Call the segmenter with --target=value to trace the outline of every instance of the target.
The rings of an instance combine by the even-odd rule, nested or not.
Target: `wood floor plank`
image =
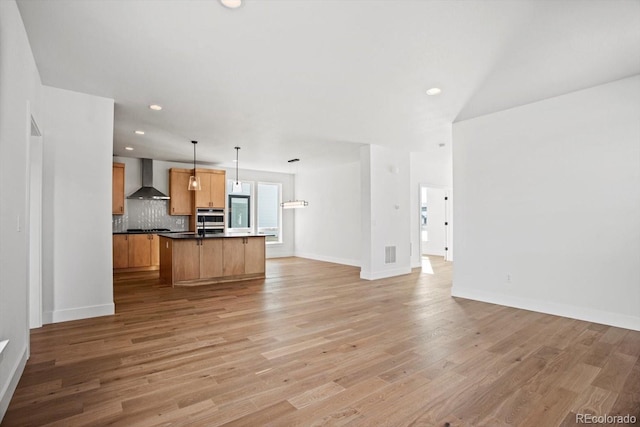
[[[1,426],[221,426],[445,426],[504,426],[573,424],[578,413],[640,415],[640,332],[468,300],[450,297],[452,265],[438,257],[429,257],[434,275],[415,270],[411,274],[373,281],[360,280],[358,268],[298,258],[268,260],[266,279],[176,289],[162,284],[156,271],[114,274],[115,315],[47,325],[31,331],[31,354]]]
[[[345,390],[343,387],[334,382],[329,382],[319,386],[288,399],[288,400],[297,410],[320,401]]]
[[[617,393],[621,392],[632,370],[638,359],[636,356],[631,356],[619,353],[613,353],[596,378],[592,381],[592,385],[612,391]]]
[[[610,411],[618,397],[618,394],[608,390],[593,386],[589,386],[583,390],[578,397],[572,404],[570,408],[573,414],[605,414],[610,413]]]

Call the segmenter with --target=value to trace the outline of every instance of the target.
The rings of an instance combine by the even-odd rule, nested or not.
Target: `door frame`
[[[451,229],[452,220],[451,209],[451,197],[452,191],[450,187],[439,185],[433,185],[429,183],[420,182],[418,186],[418,207],[417,211],[418,231],[418,238],[419,254],[421,258],[423,255],[423,250],[421,212],[422,202],[422,190],[428,188],[443,190],[447,199],[444,204],[444,214],[445,222],[449,225],[445,225],[445,248],[450,248],[452,240]],[[445,261],[450,261],[450,250],[445,250]]]
[[[44,151],[42,134],[36,120],[31,113],[30,105],[28,105],[27,117],[28,123],[26,176],[27,180],[26,211],[27,218],[28,266],[27,275],[29,284],[28,289],[28,321],[30,329],[42,327],[43,323],[42,288],[43,280],[42,214],[43,210],[43,159]]]

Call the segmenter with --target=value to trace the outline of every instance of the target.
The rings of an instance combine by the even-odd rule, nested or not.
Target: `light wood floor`
[[[417,271],[409,275],[376,281],[360,281],[358,268],[294,258],[268,261],[267,280],[189,288],[170,288],[159,284],[156,273],[117,275],[115,287],[116,315],[50,325],[32,332],[31,356],[2,426],[55,425],[64,426],[87,425],[151,426],[160,425],[315,426],[320,425],[385,426],[548,426],[576,424],[575,413],[640,415],[640,333],[606,326],[450,297],[451,264],[432,256],[433,275]]]

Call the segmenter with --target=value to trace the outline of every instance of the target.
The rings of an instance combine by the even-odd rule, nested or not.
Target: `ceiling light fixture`
[[[125,150],[129,151],[133,151],[135,149],[132,147],[125,147]]]
[[[162,110],[163,107],[159,105],[155,104],[153,104],[149,106],[149,108],[155,111],[159,111]]]
[[[238,177],[238,167],[239,163],[238,158],[238,154],[241,147],[237,146],[233,148],[236,150],[236,157],[235,161],[236,165],[236,179],[233,184],[231,193],[241,193],[242,191],[242,185]]]
[[[427,95],[432,96],[440,94],[442,91],[440,88],[434,87],[429,89],[426,92]]]
[[[283,209],[303,208],[308,206],[308,202],[304,200],[299,200],[291,200],[284,202],[280,204]],[[296,158],[287,161],[290,165],[297,164],[301,159]],[[295,197],[295,173],[294,175],[293,192]]]
[[[241,6],[242,4],[242,0],[220,0],[221,4],[228,8],[233,9],[235,9]]]
[[[194,151],[193,174],[189,179],[189,185],[188,190],[194,191],[198,191],[201,190],[200,179],[200,177],[196,175],[196,146],[198,142],[196,141],[191,141],[193,145]]]
[[[134,133],[138,135],[143,135],[146,133],[143,131],[139,130],[135,130],[135,132]]]

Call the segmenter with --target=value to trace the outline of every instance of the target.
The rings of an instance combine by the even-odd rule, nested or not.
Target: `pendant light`
[[[193,171],[193,175],[189,177],[189,185],[188,190],[194,191],[198,191],[201,190],[200,178],[196,173],[196,149],[197,141],[191,141],[193,145],[194,153]]]
[[[308,202],[304,200],[299,200],[291,200],[281,203],[281,207],[284,209],[303,208],[308,206]],[[296,158],[287,161],[290,165],[297,164],[301,159]],[[295,173],[294,175],[294,179],[293,192],[295,197]]]
[[[304,200],[295,200],[293,201],[282,202],[280,206],[284,209],[302,208],[308,206],[308,202]]]
[[[238,174],[239,163],[238,158],[239,151],[241,147],[237,146],[233,148],[236,150],[236,178],[233,184],[231,193],[241,193],[242,191],[242,183],[239,181]]]

